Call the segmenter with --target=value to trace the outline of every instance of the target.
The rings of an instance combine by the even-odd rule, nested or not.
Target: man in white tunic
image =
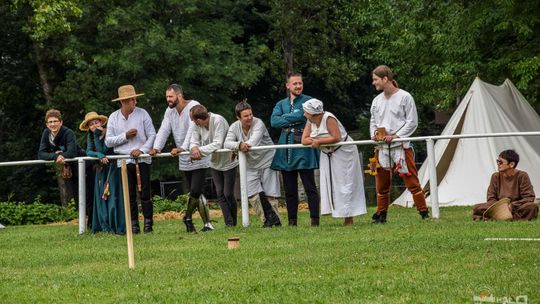
[[[414,98],[407,92],[399,88],[389,67],[382,65],[374,69],[372,73],[372,83],[377,91],[383,91],[373,101],[371,108],[370,133],[373,139],[381,142],[378,147],[379,152],[378,159],[382,167],[377,169],[376,181],[377,199],[377,210],[372,218],[374,223],[385,223],[390,200],[391,174],[391,165],[395,158],[404,159],[406,166],[406,174],[400,167],[400,162],[396,162],[396,171],[399,172],[407,188],[412,194],[415,205],[422,219],[427,219],[429,215],[424,193],[417,176],[417,170],[414,159],[414,151],[409,142],[391,142],[395,139],[410,137],[417,128],[418,120]],[[384,130],[384,137],[379,138],[378,133]]]
[[[321,145],[333,144],[344,141],[353,141],[343,126],[332,113],[324,111],[322,101],[313,98],[303,104],[304,114],[308,121],[302,136],[302,144],[320,149],[320,182],[321,214],[332,214],[333,217],[344,218],[344,225],[352,225],[354,216],[361,215],[367,213],[364,189],[364,184],[358,151],[355,145],[347,145],[331,147],[322,147]]]
[[[136,234],[140,232],[138,217],[137,194],[137,190],[139,192],[141,201],[141,207],[144,218],[144,232],[149,233],[153,231],[153,204],[151,199],[150,178],[150,172],[152,159],[148,157],[139,158],[139,156],[150,151],[152,147],[156,134],[151,118],[145,110],[136,106],[137,102],[137,96],[144,95],[135,93],[135,88],[131,85],[123,85],[118,90],[119,97],[112,101],[121,101],[121,108],[111,114],[108,120],[108,129],[106,135],[105,142],[106,146],[114,148],[115,154],[129,155],[133,158],[126,160],[129,185],[129,192],[131,211],[132,232]]]
[[[225,118],[218,114],[208,112],[204,106],[197,105],[191,108],[191,117],[196,126],[192,133],[190,147],[192,160],[198,160],[203,157],[210,156],[210,166],[219,204],[223,214],[225,225],[229,227],[234,227],[237,223],[237,205],[234,193],[238,161],[234,159],[232,152],[214,152],[222,148],[229,126]]]
[[[247,188],[249,201],[254,208],[257,214],[264,223],[263,227],[281,226],[281,221],[278,210],[278,198],[281,192],[279,181],[279,172],[270,168],[275,152],[273,149],[251,151],[252,147],[269,145],[273,144],[265,125],[259,118],[253,117],[251,106],[247,102],[243,101],[236,105],[235,112],[238,120],[230,126],[224,145],[225,148],[238,151],[246,152],[247,172]]]
[[[173,157],[184,151],[189,151],[189,145],[194,125],[190,118],[190,111],[192,107],[200,103],[195,100],[185,100],[182,88],[176,84],[170,84],[166,90],[166,99],[168,106],[166,110],[152,150],[150,151],[150,155],[155,155],[161,152],[165,145],[170,134],[173,134],[175,147],[170,152]],[[202,194],[202,185],[204,182],[206,169],[209,168],[209,157],[204,157],[200,160],[192,160],[189,155],[179,155],[179,170],[183,172],[185,181],[192,196],[198,198],[191,203],[196,203],[198,208],[200,204],[199,212],[203,221],[211,227],[209,219],[209,211],[207,205],[205,204],[206,200]],[[184,222],[188,232],[195,232],[191,217],[187,218],[184,215]],[[193,174],[196,170],[202,170],[201,174],[197,173],[194,181]]]

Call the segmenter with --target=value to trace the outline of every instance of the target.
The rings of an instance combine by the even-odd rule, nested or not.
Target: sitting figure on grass
[[[535,194],[531,183],[527,173],[516,169],[519,159],[519,155],[513,150],[505,150],[500,153],[496,161],[498,169],[491,177],[490,185],[487,191],[487,202],[475,205],[473,211],[473,220],[487,220],[489,219],[502,220],[531,220],[537,218],[539,209],[535,202]],[[499,209],[501,204],[507,205],[508,211]]]

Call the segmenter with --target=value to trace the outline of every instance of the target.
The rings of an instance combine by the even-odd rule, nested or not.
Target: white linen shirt
[[[117,154],[129,155],[132,150],[139,149],[145,154],[149,153],[152,147],[156,134],[155,129],[153,125],[152,120],[147,111],[141,108],[135,107],[134,111],[128,115],[127,120],[122,114],[120,109],[114,112],[109,116],[105,142],[106,146],[114,148],[114,152]],[[137,129],[137,135],[134,137],[128,140],[125,133],[130,129]],[[141,157],[138,161],[151,164],[152,160],[151,157]],[[135,159],[129,158],[125,163],[135,163]],[[121,167],[121,162],[119,161],[117,166]]]
[[[165,111],[164,116],[153,146],[155,149],[162,150],[169,136],[172,132],[175,146],[189,152],[189,144],[192,132],[195,125],[191,120],[189,114],[192,107],[201,103],[192,99],[179,114],[176,108],[169,108]],[[200,160],[192,161],[191,160],[189,155],[179,155],[179,170],[184,171],[190,171],[198,169],[209,168],[209,160],[207,156]]]
[[[222,152],[216,153],[215,151],[222,148],[229,126],[225,118],[220,115],[209,112],[209,121],[208,130],[207,128],[195,125],[191,137],[190,150],[194,147],[198,147],[202,155],[205,156],[211,155],[210,163],[210,167],[215,170],[224,171],[230,170],[238,165],[238,161],[236,160],[232,161],[232,152]]]
[[[254,117],[251,127],[246,135],[242,128],[241,122],[237,120],[230,127],[225,140],[224,146],[226,149],[237,150],[241,142],[246,143],[252,147],[259,146],[274,145],[274,144],[263,121],[258,118]],[[269,149],[267,150],[260,150],[250,151],[246,153],[246,158],[247,168],[257,170],[270,167],[275,153],[275,149]]]
[[[386,129],[386,133],[391,135],[395,134],[401,138],[410,137],[417,128],[418,122],[417,112],[414,100],[410,93],[404,90],[400,89],[387,99],[383,92],[375,97],[371,106],[370,133],[372,137],[378,128],[383,127]],[[403,148],[410,148],[410,142],[403,142]],[[392,143],[392,147],[401,145],[401,142]],[[385,144],[380,146],[388,149],[388,145]]]

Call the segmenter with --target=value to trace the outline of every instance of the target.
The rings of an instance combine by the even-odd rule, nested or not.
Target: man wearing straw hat
[[[487,192],[487,202],[475,205],[473,208],[473,220],[484,220],[491,219],[500,220],[502,219],[525,220],[537,219],[539,207],[535,204],[535,194],[531,183],[527,173],[516,169],[519,159],[519,155],[513,150],[505,150],[501,152],[496,160],[498,171],[493,174]],[[505,206],[509,211],[499,209],[501,204]]]
[[[184,98],[184,93],[180,85],[176,84],[170,84],[166,90],[166,99],[168,107],[165,112],[161,125],[159,129],[152,149],[149,155],[156,155],[163,149],[170,134],[173,134],[175,147],[170,152],[173,157],[182,152],[189,150],[191,135],[195,126],[190,117],[190,111],[193,106],[201,104],[197,101]],[[191,192],[199,192],[197,182],[192,183],[192,180],[197,180],[200,176],[201,170],[206,173],[206,169],[210,167],[210,161],[209,157],[203,157],[199,160],[192,160],[189,155],[179,155],[179,170],[183,172],[187,188]],[[201,194],[195,201],[189,203],[202,206],[199,210],[201,217],[209,219],[209,212],[205,197]],[[184,216],[183,222],[186,226],[187,232],[195,232],[191,217]],[[213,227],[208,219],[206,227]],[[202,175],[204,181],[205,175]]]
[[[144,220],[144,232],[149,233],[153,231],[153,206],[151,198],[150,179],[150,171],[152,159],[148,157],[139,158],[140,155],[150,152],[156,135],[152,120],[148,113],[143,109],[136,106],[138,96],[145,95],[136,93],[134,86],[130,85],[125,85],[118,88],[118,98],[112,100],[121,102],[121,108],[110,115],[108,125],[108,130],[106,135],[105,142],[108,147],[113,147],[116,154],[129,155],[132,157],[126,161],[129,185],[129,193],[131,210],[132,232],[136,234],[140,232],[138,217],[137,192],[139,192]]]

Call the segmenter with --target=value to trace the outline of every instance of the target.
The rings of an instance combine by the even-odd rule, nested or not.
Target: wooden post
[[[132,229],[130,213],[130,202],[128,185],[127,168],[125,160],[121,160],[121,169],[122,185],[124,201],[125,216],[126,226],[126,231],[128,251],[128,264],[130,269],[134,269],[135,266]]]

